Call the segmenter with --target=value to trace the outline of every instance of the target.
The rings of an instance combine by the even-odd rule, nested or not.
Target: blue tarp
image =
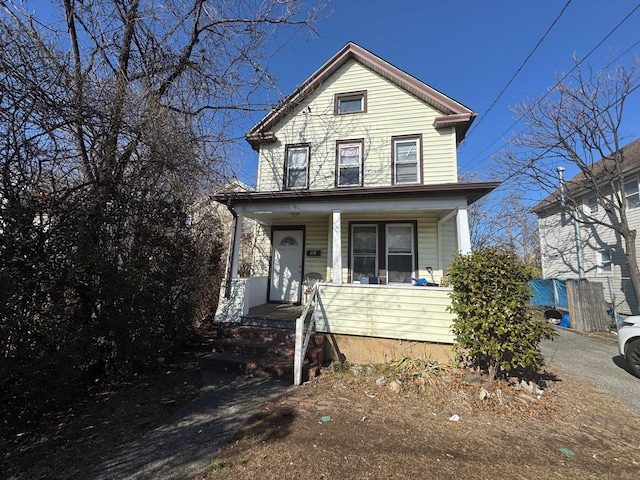
[[[566,287],[566,280],[552,279],[547,279],[545,280],[531,280],[530,285],[532,290],[531,305],[568,309],[568,301]]]

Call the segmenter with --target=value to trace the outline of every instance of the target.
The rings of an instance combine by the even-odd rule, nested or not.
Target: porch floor
[[[274,320],[295,322],[295,321],[302,313],[304,306],[302,305],[287,304],[271,303],[261,305],[250,308],[248,314],[244,318],[253,318]],[[309,311],[309,316],[311,313],[311,308]]]

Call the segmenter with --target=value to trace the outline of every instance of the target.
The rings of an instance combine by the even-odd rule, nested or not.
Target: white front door
[[[272,268],[269,301],[276,302],[289,302],[296,303],[300,301],[303,253],[303,230],[273,230],[273,247]]]

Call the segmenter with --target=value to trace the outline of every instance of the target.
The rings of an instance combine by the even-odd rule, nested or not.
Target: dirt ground
[[[233,442],[218,453],[197,479],[374,479],[387,478],[410,479],[422,478],[439,479],[467,478],[494,479],[584,478],[613,479],[637,478],[640,467],[640,422],[603,392],[559,372],[549,371],[538,382],[542,388],[504,383],[486,384],[466,372],[448,370],[427,376],[413,372],[401,377],[401,384],[392,382],[393,373],[369,369],[326,374],[301,388],[291,395],[264,405],[248,422]]]
[[[529,386],[516,387],[505,382],[488,384],[468,372],[407,359],[396,368],[346,367],[338,371],[324,370],[321,376],[287,396],[263,405],[250,419],[234,441],[218,453],[211,451],[211,463],[196,479],[293,479],[464,478],[636,478],[640,467],[640,421],[601,391],[559,372],[548,371],[538,383],[542,393]],[[112,454],[114,450],[165,421],[177,408],[196,397],[201,386],[196,355],[191,352],[151,374],[114,389],[94,392],[88,400],[67,411],[52,415],[22,430],[3,431],[0,440],[0,479],[78,479]]]

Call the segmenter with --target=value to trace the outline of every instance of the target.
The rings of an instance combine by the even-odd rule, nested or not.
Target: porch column
[[[458,248],[461,254],[467,254],[471,252],[471,248],[470,233],[469,229],[467,209],[465,208],[458,208],[456,217],[457,227],[457,232]]]
[[[341,211],[333,211],[332,242],[332,267],[333,275],[332,279],[334,284],[342,284],[342,279],[341,236]]]
[[[244,217],[242,214],[237,214],[235,221],[235,228],[231,247],[232,251],[232,257],[231,265],[230,278],[233,279],[238,277],[239,255],[241,237],[243,221]]]

